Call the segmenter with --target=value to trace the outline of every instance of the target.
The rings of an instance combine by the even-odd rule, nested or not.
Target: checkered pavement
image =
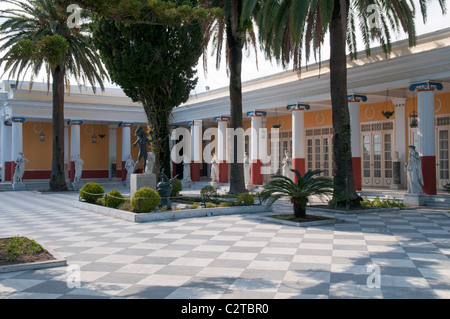
[[[170,299],[231,298],[235,299],[340,298],[450,298],[450,219],[439,209],[421,209],[359,215],[340,216],[346,222],[320,226],[299,227],[277,224],[260,219],[258,214],[219,216],[144,223],[133,223],[74,208],[70,203],[78,197],[73,194],[39,194],[32,192],[0,192],[0,237],[19,235],[30,236],[68,261],[68,266],[0,274],[0,298],[135,298]],[[280,202],[274,209],[278,212],[291,210],[290,205]]]

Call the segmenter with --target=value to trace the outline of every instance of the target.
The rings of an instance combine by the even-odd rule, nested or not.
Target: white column
[[[190,165],[191,171],[191,181],[200,181],[200,166],[202,162],[202,120],[194,120],[187,123],[191,126],[190,133],[191,131],[190,138],[190,151],[191,161]]]
[[[3,182],[10,179],[11,176],[7,176],[7,172],[11,172],[9,170],[11,166],[12,158],[12,149],[11,145],[12,139],[12,125],[10,121],[2,121],[1,130],[2,130],[1,135],[2,142],[1,143],[2,147],[1,160],[2,169],[1,176],[1,181]]]
[[[114,163],[116,166],[116,171],[117,169],[117,157],[116,159],[117,153],[117,149],[116,145],[117,137],[117,124],[112,124],[108,126],[109,130],[109,178],[112,178],[112,167]]]
[[[393,101],[395,106],[395,150],[398,154],[400,163],[400,179],[401,185],[406,185],[406,178],[405,173],[403,168],[406,162],[407,155],[406,146],[406,128],[406,122],[407,124],[405,111],[406,99],[402,98],[403,99],[397,99]]]
[[[230,117],[223,117],[223,116],[215,119],[218,123],[218,135],[217,137],[218,141],[217,145],[218,151],[217,150],[218,155],[219,165],[219,183],[228,183],[228,162],[227,164],[228,157],[227,150],[228,152],[227,133],[228,120],[229,121]]]
[[[24,118],[14,117],[12,119],[12,160],[14,161],[18,158],[19,154],[19,153],[23,152],[23,132],[22,125],[25,120]]]
[[[81,153],[80,132],[80,127],[83,123],[83,121],[79,120],[71,120],[70,122],[69,120],[70,128],[70,134],[71,138],[70,145],[70,156],[69,177],[71,182],[73,182],[75,175],[75,164],[73,160],[75,158],[79,156],[81,157]]]
[[[263,178],[261,169],[262,165],[262,161],[261,154],[266,151],[266,146],[261,144],[266,142],[266,140],[259,137],[261,133],[260,129],[263,128],[263,116],[265,116],[267,112],[259,111],[250,111],[252,112],[247,112],[247,116],[251,116],[251,149],[250,153],[251,169],[251,185],[263,185]]]
[[[361,100],[367,101],[367,97],[363,95],[352,94],[348,96],[348,104],[350,119],[351,148],[352,156],[352,162],[354,181],[356,190],[361,190],[362,188],[361,147],[361,137],[360,108]]]
[[[132,123],[122,123],[119,125],[122,129],[122,155],[120,167],[121,167],[121,177],[124,182],[126,179],[127,174],[125,166],[125,164],[127,160],[131,154],[131,128],[135,125]]]

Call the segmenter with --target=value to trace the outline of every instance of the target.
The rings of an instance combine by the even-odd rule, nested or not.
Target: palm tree
[[[316,177],[316,175],[320,175],[323,171],[319,170],[309,170],[302,176],[298,170],[291,169],[291,171],[295,173],[297,182],[296,183],[291,179],[282,175],[278,175],[272,176],[273,179],[266,185],[260,195],[260,197],[263,202],[268,201],[270,206],[277,200],[284,197],[288,197],[293,205],[295,218],[304,218],[306,215],[306,206],[310,196],[318,196],[320,197],[332,194],[332,182],[330,178],[320,176]]]
[[[251,26],[251,12],[247,14],[249,18],[243,19],[242,11],[245,3],[249,0],[212,0],[205,3],[211,8],[221,8],[224,14],[204,24],[203,34],[205,38],[204,56],[204,66],[206,66],[207,48],[211,40],[215,46],[216,60],[216,68],[220,67],[222,55],[222,49],[225,41],[227,69],[229,76],[230,114],[230,129],[242,128],[242,84],[241,79],[243,50],[245,46],[249,44],[256,48],[256,38]],[[245,192],[245,184],[243,163],[237,158],[238,148],[243,146],[233,142],[234,148],[233,153],[234,157],[231,161],[230,168],[230,193],[237,194]]]
[[[256,20],[260,31],[260,39],[264,43],[266,54],[270,57],[274,57],[286,67],[291,62],[295,70],[300,71],[303,53],[308,61],[312,51],[316,57],[324,43],[325,35],[329,31],[330,58],[329,62],[330,74],[330,89],[332,109],[332,119],[334,132],[333,141],[333,153],[335,165],[334,180],[334,198],[345,198],[339,202],[337,206],[356,207],[360,206],[360,199],[355,190],[352,165],[350,144],[350,125],[347,94],[346,46],[352,59],[357,57],[356,36],[357,24],[360,29],[367,54],[370,54],[370,45],[374,40],[379,41],[387,57],[391,49],[390,41],[392,32],[404,31],[408,35],[410,47],[415,45],[415,8],[413,0],[406,1],[402,0],[308,0],[255,0],[247,3],[246,12],[258,11]],[[419,0],[421,12],[425,23],[427,16],[427,0]],[[439,0],[443,14],[445,14],[445,0]]]
[[[82,24],[70,29],[67,23],[68,15],[66,8],[59,0],[8,0],[2,1],[14,7],[0,11],[0,18],[6,19],[0,26],[0,32],[2,36],[0,40],[5,42],[0,46],[0,51],[8,50],[0,62],[5,62],[5,74],[9,69],[9,75],[18,79],[29,71],[34,78],[44,67],[49,82],[52,77],[52,99],[53,103],[52,110],[53,130],[52,169],[50,183],[50,190],[59,191],[67,189],[64,173],[64,101],[65,87],[69,88],[69,78],[73,77],[79,85],[89,83],[95,93],[97,83],[104,91],[103,80],[108,77],[102,66],[100,58],[96,51],[90,37],[85,32],[87,26]],[[33,43],[37,45],[36,49],[28,51],[16,48],[25,43]],[[60,54],[56,54],[54,43],[64,48]],[[25,52],[30,54],[21,55],[16,52]],[[35,52],[41,49],[40,54]]]

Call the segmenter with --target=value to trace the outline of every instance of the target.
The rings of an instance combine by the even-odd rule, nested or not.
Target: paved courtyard
[[[257,214],[219,216],[144,223],[133,223],[74,208],[71,203],[78,198],[75,193],[55,194],[41,194],[33,192],[0,192],[0,237],[20,235],[29,236],[67,260],[68,266],[39,270],[32,270],[0,274],[0,298],[148,298],[187,299],[210,298],[256,299],[317,298],[450,298],[450,219],[442,209],[431,208],[359,215],[344,215],[346,222],[327,226],[296,227],[272,223],[258,218]],[[286,211],[291,206],[279,204],[276,211]]]

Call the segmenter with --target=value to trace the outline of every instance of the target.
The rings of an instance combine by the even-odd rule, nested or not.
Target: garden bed
[[[10,237],[8,238],[0,238],[0,273],[16,271],[46,268],[66,265],[66,261],[55,257],[54,254],[45,249],[33,240],[31,240],[26,237]]]
[[[79,208],[109,216],[137,223],[146,222],[165,220],[169,220],[185,218],[201,217],[225,215],[237,214],[256,213],[270,212],[272,210],[264,205],[236,206],[207,208],[185,209],[177,209],[177,203],[172,202],[172,210],[150,212],[146,213],[136,213],[103,206],[80,201],[73,202],[73,206]],[[187,204],[180,204],[184,206]]]
[[[266,221],[273,222],[292,226],[303,227],[326,225],[337,223],[346,222],[343,220],[332,217],[329,217],[312,214],[306,214],[306,218],[298,218],[293,214],[275,214],[277,215],[270,214],[260,217]]]

